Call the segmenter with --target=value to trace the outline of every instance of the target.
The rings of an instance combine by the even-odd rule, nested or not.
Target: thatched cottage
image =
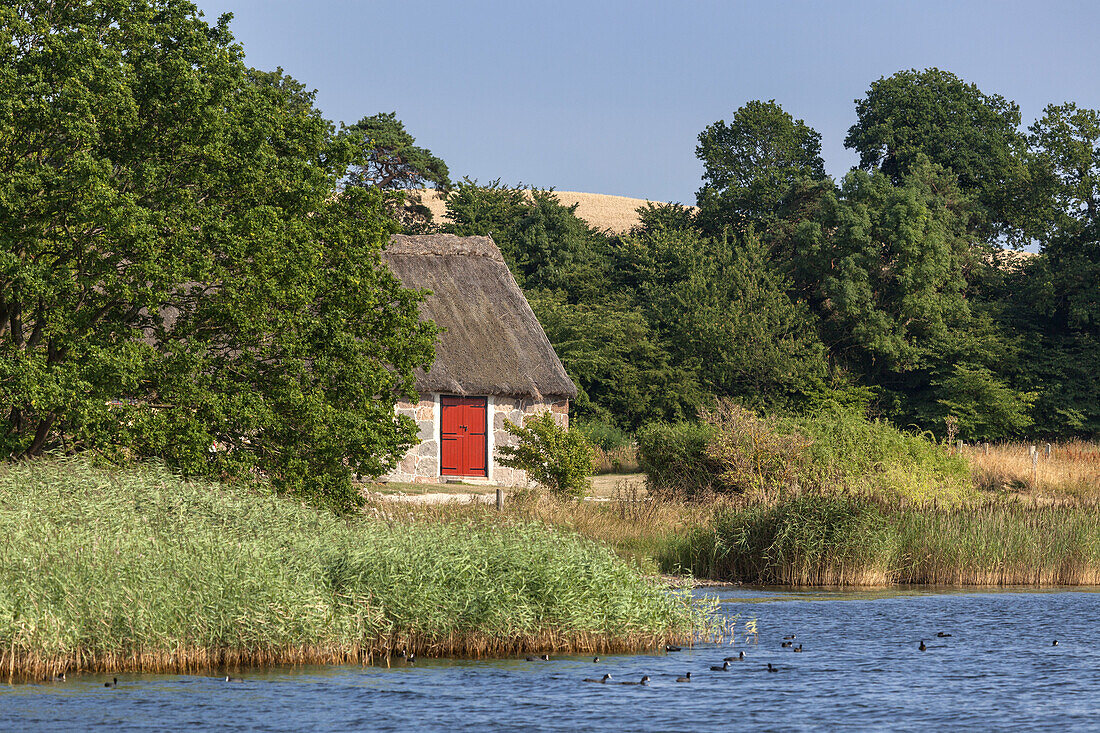
[[[382,258],[406,287],[431,291],[421,306],[421,317],[432,320],[443,329],[431,369],[416,373],[417,403],[399,402],[397,412],[417,420],[420,441],[384,480],[407,482],[443,482],[450,478],[509,486],[527,484],[524,472],[497,465],[497,449],[516,440],[504,430],[505,419],[520,424],[529,415],[549,410],[561,426],[568,426],[569,401],[578,394],[493,240],[488,237],[461,237],[453,235],[394,235]]]

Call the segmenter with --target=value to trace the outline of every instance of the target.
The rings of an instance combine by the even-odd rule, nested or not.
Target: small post
[[[1051,456],[1052,450],[1052,446],[1049,442],[1045,444],[1045,456],[1048,460]]]
[[[963,449],[965,445],[964,441],[960,440],[957,443],[957,450],[960,455],[963,453]]]
[[[1037,454],[1037,449],[1035,445],[1029,445],[1029,456],[1036,456]]]
[[[987,441],[984,444],[984,453],[987,457],[989,455],[990,445]]]
[[[502,511],[504,507],[504,492],[502,488],[496,488],[496,509]]]

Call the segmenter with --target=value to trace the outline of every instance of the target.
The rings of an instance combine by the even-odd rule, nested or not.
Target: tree
[[[811,303],[820,323],[820,332],[834,360],[869,384],[884,389],[883,408],[899,421],[912,421],[929,428],[937,427],[946,411],[966,394],[974,400],[988,398],[992,401],[972,404],[974,429],[997,426],[987,437],[999,437],[1006,430],[1022,428],[1030,397],[1026,391],[1011,390],[995,372],[1013,352],[1013,346],[997,329],[988,315],[976,308],[967,291],[974,272],[985,266],[981,250],[975,249],[967,231],[970,203],[954,184],[954,175],[922,158],[898,187],[880,172],[851,171],[839,190],[803,189],[793,203],[805,218],[782,228],[791,238],[776,245],[790,254],[789,265],[797,294]]]
[[[527,298],[560,359],[580,391],[573,408],[573,417],[611,424],[632,432],[649,422],[682,420],[692,415],[703,399],[693,373],[671,366],[670,356],[640,312],[618,297],[594,303],[570,304],[562,294],[545,291],[528,291]]]
[[[856,101],[857,121],[849,130],[844,145],[860,153],[860,168],[866,171],[880,170],[897,186],[926,159],[953,172],[962,193],[973,194],[977,215],[971,218],[970,227],[988,241],[1012,227],[1028,228],[1026,189],[1028,174],[1025,158],[1025,139],[1018,130],[1020,115],[1019,106],[999,95],[988,95],[949,72],[933,68],[922,70],[901,71],[873,82],[864,98]]]
[[[721,120],[705,128],[698,137],[697,157],[704,163],[703,186],[697,193],[700,223],[705,231],[718,237],[726,227],[732,233],[742,233],[749,225],[762,232],[774,219],[777,204],[793,183],[803,180],[821,180],[826,178],[821,152],[821,135],[800,120],[795,120],[773,100],[766,102],[754,100],[739,108],[729,124]]]
[[[447,215],[451,222],[444,230],[461,235],[492,235],[519,284],[525,290],[541,289],[564,292],[572,303],[597,301],[605,293],[609,276],[608,269],[607,238],[576,215],[576,205],[564,206],[552,191],[502,186],[498,179],[485,186],[465,178],[447,197]]]
[[[632,298],[671,355],[673,367],[695,374],[705,393],[736,398],[751,406],[792,407],[824,388],[826,377],[825,353],[806,304],[789,299],[787,279],[769,264],[765,248],[751,232],[741,240],[712,240],[692,231],[659,229],[651,234],[624,237],[618,244],[613,261],[618,289]]]
[[[350,168],[346,182],[347,186],[375,188],[385,191],[385,199],[390,209],[408,232],[430,231],[432,224],[432,213],[421,201],[419,189],[431,186],[444,193],[452,187],[446,163],[426,149],[415,144],[415,139],[406,131],[403,123],[391,112],[365,117],[353,125],[344,127],[340,134],[351,140],[359,150],[358,160]]]
[[[377,191],[355,190],[333,195],[356,151],[313,106],[313,95],[287,76],[249,71],[228,29],[229,15],[208,27],[193,4],[180,0],[62,3],[31,0],[0,9],[0,232],[0,407],[5,417],[0,453],[11,458],[35,458],[49,451],[95,451],[114,456],[159,456],[184,473],[217,477],[269,476],[275,487],[341,509],[357,504],[349,473],[378,474],[393,464],[417,438],[413,422],[394,417],[395,400],[413,394],[412,368],[431,364],[434,327],[418,322],[418,294],[404,289],[381,263],[379,252],[393,228]]]

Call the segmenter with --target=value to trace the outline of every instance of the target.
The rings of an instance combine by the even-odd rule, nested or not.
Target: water
[[[589,656],[553,658],[552,662],[419,660],[415,666],[298,668],[246,672],[240,685],[202,676],[125,675],[117,689],[104,689],[102,677],[80,677],[61,683],[0,686],[0,730],[173,730],[188,727],[258,731],[380,729],[474,731],[522,728],[532,731],[599,730],[627,731],[724,729],[740,726],[779,729],[831,729],[837,726],[902,730],[954,727],[1054,730],[1100,728],[1100,589],[1002,592],[898,591],[861,592],[712,589],[700,592],[721,596],[723,613],[757,621],[758,642],[700,646],[680,653],[606,656],[596,665]],[[649,687],[584,684],[582,678],[607,672],[617,681],[653,677]],[[710,672],[710,665],[743,648],[749,657],[726,672]],[[780,647],[783,636],[794,633],[806,651],[799,654]],[[693,682],[679,685],[673,679],[689,670]],[[777,674],[765,671],[768,661],[781,668]],[[928,644],[925,653],[916,648],[922,638]]]

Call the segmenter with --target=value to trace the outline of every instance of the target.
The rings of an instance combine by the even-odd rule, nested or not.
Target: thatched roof
[[[418,372],[416,386],[419,393],[436,392],[464,395],[520,395],[537,397],[575,397],[578,389],[569,378],[533,312],[491,238],[448,235],[394,235],[382,258],[406,287],[432,291],[421,305],[421,315],[443,328],[434,363],[428,373]]]

